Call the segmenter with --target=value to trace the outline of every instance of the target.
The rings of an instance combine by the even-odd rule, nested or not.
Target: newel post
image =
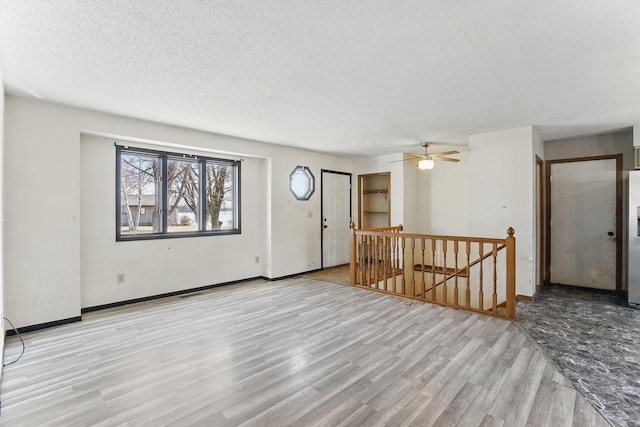
[[[508,234],[506,241],[506,318],[511,320],[515,319],[515,308],[516,268],[516,240],[514,236],[514,229],[510,226],[507,232]]]
[[[356,243],[355,222],[352,222],[350,229],[350,285],[355,287],[356,281],[356,270],[357,266],[356,257]]]

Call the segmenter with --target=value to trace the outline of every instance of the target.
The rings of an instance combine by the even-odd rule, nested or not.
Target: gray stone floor
[[[534,302],[520,301],[517,306],[517,321],[523,328],[574,384],[611,423],[617,426],[640,426],[640,310],[628,307],[614,295],[564,286],[545,286],[539,290]]]

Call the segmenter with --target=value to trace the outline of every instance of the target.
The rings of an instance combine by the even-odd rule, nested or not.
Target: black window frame
[[[116,205],[116,242],[164,239],[215,236],[241,234],[241,161],[182,153],[171,152],[119,145],[115,143],[116,153],[116,189],[115,193]],[[168,203],[168,196],[167,163],[171,160],[188,160],[199,164],[200,177],[206,182],[206,170],[207,164],[222,164],[231,166],[233,170],[233,191],[235,228],[206,230],[206,203],[199,203],[197,216],[201,218],[200,225],[200,230],[183,232],[168,232],[168,220],[166,207]],[[146,156],[156,156],[159,160],[160,180],[161,216],[160,221],[161,231],[157,232],[128,235],[122,235],[122,216],[123,208],[121,191],[122,187],[122,179],[121,160],[123,153]],[[199,185],[199,201],[205,200],[206,185]]]

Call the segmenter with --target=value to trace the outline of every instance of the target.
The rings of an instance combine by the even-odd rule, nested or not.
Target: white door
[[[328,267],[345,264],[349,263],[349,232],[351,220],[351,175],[326,171],[322,171],[322,221],[323,231],[322,235],[323,255],[323,267]]]
[[[550,279],[551,283],[612,290],[616,289],[616,179],[616,158],[551,164],[551,177],[550,252]]]

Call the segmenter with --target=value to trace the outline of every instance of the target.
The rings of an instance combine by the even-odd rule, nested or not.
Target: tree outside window
[[[218,234],[239,233],[239,162],[220,159],[205,158],[172,153],[159,153],[146,150],[117,147],[117,162],[118,166],[117,185],[119,192],[117,212],[120,214],[117,220],[117,240],[126,240]]]

